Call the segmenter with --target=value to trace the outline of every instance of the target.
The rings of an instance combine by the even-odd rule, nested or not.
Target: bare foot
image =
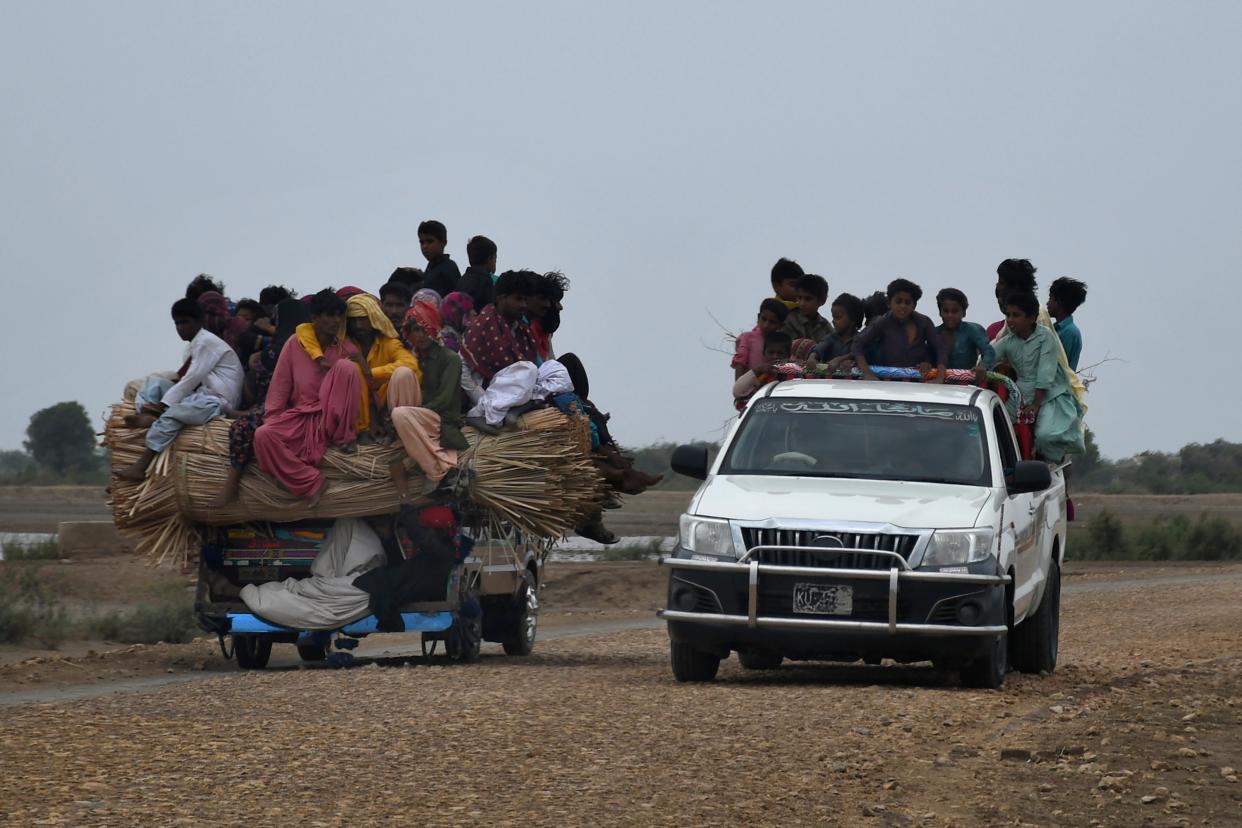
[[[157,418],[149,414],[133,414],[124,416],[124,421],[127,427],[134,428],[148,428],[153,425]]]
[[[131,482],[139,483],[143,481],[145,477],[146,467],[135,463],[117,472],[116,475],[120,479]]]

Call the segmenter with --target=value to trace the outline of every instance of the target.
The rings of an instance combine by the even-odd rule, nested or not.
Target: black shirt
[[[435,290],[442,298],[457,289],[461,275],[456,263],[452,261],[448,254],[443,253],[429,261],[423,277],[423,287]]]
[[[471,265],[462,276],[457,286],[457,291],[470,295],[473,302],[474,311],[480,311],[488,305],[494,303],[494,284],[491,274],[481,268]]]

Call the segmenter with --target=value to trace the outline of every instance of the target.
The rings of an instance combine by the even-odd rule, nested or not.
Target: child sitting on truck
[[[781,302],[788,310],[793,310],[798,306],[797,295],[797,282],[805,275],[802,267],[794,261],[781,257],[772,267],[770,275],[771,284],[774,291],[774,299]]]
[[[806,339],[816,343],[832,332],[832,326],[820,313],[820,309],[827,301],[829,286],[823,277],[813,274],[807,274],[797,280],[795,293],[797,305],[789,311],[783,330],[794,340]]]
[[[850,360],[850,350],[854,338],[862,328],[865,314],[864,302],[853,294],[843,293],[834,299],[831,306],[832,332],[819,340],[812,353],[812,359],[817,363],[826,363],[831,371],[841,368]]]
[[[204,327],[204,310],[195,299],[180,299],[172,305],[171,314],[178,336],[187,343],[186,358],[175,383],[160,376],[147,377],[134,402],[136,413],[125,418],[127,427],[147,429],[144,452],[134,463],[117,473],[122,480],[141,482],[152,459],[173,442],[184,425],[201,425],[222,414],[225,407],[234,408],[240,404],[244,373],[240,360],[228,344]]]
[[[936,376],[931,382],[942,383],[946,366],[946,355],[941,337],[928,317],[915,311],[916,304],[923,294],[921,288],[910,280],[899,278],[888,284],[889,311],[867,327],[852,343],[851,352],[865,379],[875,380],[866,351],[874,343],[879,343],[881,364],[891,367],[916,368],[927,364],[936,366]]]
[[[985,331],[981,325],[963,320],[969,304],[966,295],[956,288],[944,288],[936,296],[938,308],[942,323],[937,329],[943,340],[947,354],[947,367],[951,369],[974,369],[980,365],[989,370],[995,362],[995,355]]]
[[[1011,415],[1025,413],[1028,420],[1034,420],[1034,453],[1038,458],[1055,463],[1061,462],[1067,454],[1083,453],[1085,447],[1082,423],[1083,410],[1071,386],[1068,373],[1061,360],[1060,347],[1056,333],[1039,323],[1039,302],[1032,293],[1015,293],[1006,300],[1006,321],[1010,334],[997,340],[994,346],[996,358],[1010,366],[1017,375],[1016,383],[1021,394],[1024,412],[1010,411]]]
[[[792,339],[787,333],[776,331],[766,335],[764,339],[763,362],[759,365],[741,375],[735,382],[733,389],[735,406],[739,411],[743,409],[750,398],[761,387],[777,377],[776,366],[788,363],[791,356]]]
[[[1087,296],[1087,285],[1081,281],[1066,277],[1057,278],[1050,286],[1047,307],[1048,314],[1055,320],[1055,330],[1064,348],[1069,367],[1073,370],[1077,371],[1082,348],[1082,335],[1072,316],[1085,301]]]
[[[735,352],[731,364],[735,372],[735,380],[764,362],[763,352],[765,340],[768,334],[780,331],[788,315],[788,308],[779,299],[769,298],[761,303],[757,317],[757,323],[755,328],[738,336],[736,341]]]

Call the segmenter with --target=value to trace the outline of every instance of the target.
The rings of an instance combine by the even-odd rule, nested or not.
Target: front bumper
[[[697,560],[686,557],[661,558],[661,564],[670,568],[668,608],[658,614],[668,622],[670,637],[710,651],[767,649],[790,655],[867,655],[946,657],[982,647],[1007,629],[1004,603],[1009,576],[998,573],[994,559],[970,566],[968,573],[917,571],[896,558],[888,569],[846,569],[768,564],[744,559],[740,562]],[[796,584],[851,585],[855,600],[850,616],[838,618],[794,613],[790,598]]]

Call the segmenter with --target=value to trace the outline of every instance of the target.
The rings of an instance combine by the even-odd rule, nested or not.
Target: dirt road
[[[655,629],[545,638],[526,660],[489,655],[477,666],[371,666],[349,671],[307,670],[225,674],[124,695],[6,707],[0,717],[0,818],[5,824],[544,825],[1142,825],[1242,825],[1242,795],[1234,769],[1242,765],[1242,584],[1235,567],[1228,578],[1169,583],[1170,574],[1140,569],[1067,578],[1062,665],[1051,678],[1012,675],[1001,693],[968,692],[926,667],[793,665],[772,673],[746,673],[731,659],[714,686],[677,685],[668,674],[665,633]]]

